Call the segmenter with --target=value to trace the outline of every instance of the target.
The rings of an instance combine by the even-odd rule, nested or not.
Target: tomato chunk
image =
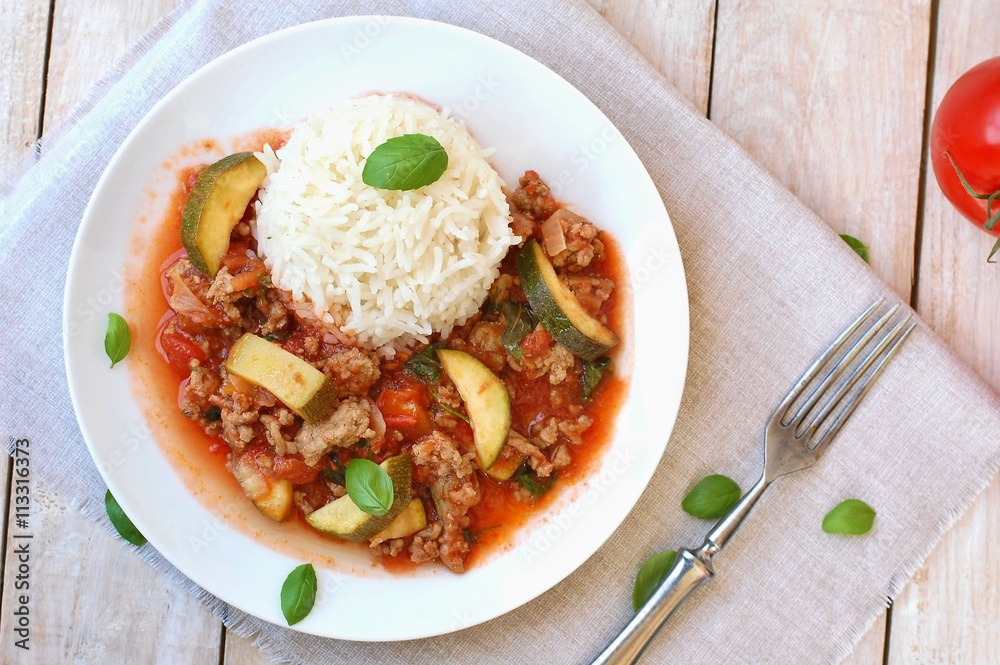
[[[169,365],[178,371],[185,374],[189,373],[192,360],[204,361],[207,357],[203,350],[194,342],[186,337],[176,332],[166,331],[160,338],[160,345],[163,354]]]
[[[279,479],[286,479],[297,485],[302,484],[309,483],[315,480],[320,471],[319,467],[311,467],[306,464],[304,460],[299,457],[293,456],[279,456],[275,455],[273,459],[272,468],[272,476]]]
[[[419,437],[431,432],[431,421],[429,410],[431,401],[427,388],[404,372],[395,375],[380,392],[376,401],[387,427],[395,429],[410,437]]]

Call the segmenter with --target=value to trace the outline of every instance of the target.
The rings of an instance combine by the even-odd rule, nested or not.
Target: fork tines
[[[809,437],[809,449],[821,451],[840,430],[916,325],[911,311],[900,312],[900,304],[887,306],[884,299],[879,299],[854,321],[806,371],[785,398],[777,412],[781,414],[781,424],[787,426],[794,425],[796,438]]]

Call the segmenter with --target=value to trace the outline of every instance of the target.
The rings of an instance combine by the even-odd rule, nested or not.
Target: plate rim
[[[511,605],[463,626],[416,634],[395,634],[378,637],[379,641],[389,642],[425,638],[448,634],[490,621],[535,600],[577,571],[613,536],[632,513],[661,462],[676,423],[688,376],[690,355],[690,303],[685,270],[672,220],[644,163],[613,121],[585,94],[550,67],[512,46],[480,32],[452,24],[416,17],[374,14],[326,18],[293,25],[254,38],[214,58],[183,78],[153,105],[123,140],[107,163],[90,196],[74,239],[63,290],[62,335],[63,364],[75,417],[91,458],[109,489],[128,514],[128,501],[114,492],[116,482],[113,476],[106,473],[85,422],[75,386],[74,374],[70,360],[71,338],[71,293],[74,276],[85,261],[81,249],[83,232],[93,215],[93,209],[111,174],[135,139],[174,98],[183,94],[185,88],[209,70],[239,57],[246,51],[273,40],[277,41],[294,32],[322,28],[327,25],[349,24],[381,19],[405,24],[408,28],[443,30],[486,43],[547,72],[566,85],[607,124],[641,166],[643,187],[651,191],[662,206],[668,232],[675,248],[680,276],[678,298],[684,308],[674,314],[682,318],[683,339],[681,348],[672,347],[672,352],[681,356],[675,401],[663,415],[669,415],[670,426],[662,437],[663,445],[656,463],[641,471],[638,479],[642,489],[622,513],[620,521],[576,563],[567,567],[562,574],[544,582],[534,592]],[[154,530],[144,534],[158,553],[187,579],[197,584],[220,600],[250,615],[279,627],[317,636],[354,641],[373,640],[305,629],[299,625],[286,626],[261,616],[255,610],[228,600],[182,568],[168,550],[157,545],[159,537]],[[637,326],[633,326],[633,338],[637,333]],[[146,521],[142,516],[137,521]]]

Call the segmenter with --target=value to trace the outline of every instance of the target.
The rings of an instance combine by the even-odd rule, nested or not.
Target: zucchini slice
[[[181,228],[181,240],[192,262],[200,271],[214,277],[220,268],[222,256],[228,251],[232,230],[243,216],[248,204],[261,186],[266,174],[266,168],[250,151],[230,155],[204,169],[199,175],[191,191],[182,213]]]
[[[413,498],[408,505],[389,526],[371,538],[371,542],[377,544],[395,538],[403,538],[414,534],[427,527],[426,513],[422,501],[418,498]]]
[[[482,469],[487,470],[493,466],[506,442],[511,423],[511,406],[506,386],[492,371],[476,358],[466,352],[448,349],[438,349],[437,354],[443,368],[456,387],[465,404],[472,426],[478,460]]]
[[[293,411],[308,422],[317,422],[327,415],[336,402],[336,386],[324,374],[305,361],[277,345],[251,333],[246,333],[233,346],[226,361],[226,371],[257,386],[267,389]]]
[[[245,493],[251,500],[261,513],[277,522],[282,522],[288,519],[291,513],[293,494],[293,487],[291,482],[285,479],[275,479],[266,477],[258,468],[253,460],[245,455],[234,460],[231,465],[231,471]]]
[[[526,455],[518,452],[507,446],[495,462],[492,467],[487,470],[487,474],[493,479],[501,482],[509,480],[525,460]]]
[[[619,342],[618,336],[598,320],[588,314],[573,294],[559,278],[544,251],[537,241],[532,240],[518,253],[516,261],[524,292],[533,310],[552,337],[575,355],[585,360],[591,361],[605,354]]]
[[[385,460],[380,466],[387,472],[393,484],[394,500],[388,511],[384,515],[378,516],[372,515],[361,510],[348,495],[341,496],[306,517],[307,522],[318,531],[349,541],[356,542],[368,539],[391,526],[399,515],[411,505],[412,460],[409,454],[403,454]]]

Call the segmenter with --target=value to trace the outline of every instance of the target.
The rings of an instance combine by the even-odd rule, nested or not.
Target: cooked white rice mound
[[[499,175],[486,160],[490,152],[480,147],[462,123],[420,102],[402,96],[374,95],[340,102],[296,126],[286,144],[275,152],[268,145],[257,155],[269,172],[259,196],[255,232],[259,251],[271,273],[273,283],[290,294],[300,312],[308,310],[340,340],[357,341],[390,356],[399,348],[425,341],[434,331],[447,335],[455,325],[461,325],[479,309],[508,249],[520,240],[509,230],[510,215]],[[390,191],[368,186],[361,180],[366,157],[378,146],[394,137],[417,133],[432,136],[444,146],[450,160],[445,174],[435,183],[412,191]]]

